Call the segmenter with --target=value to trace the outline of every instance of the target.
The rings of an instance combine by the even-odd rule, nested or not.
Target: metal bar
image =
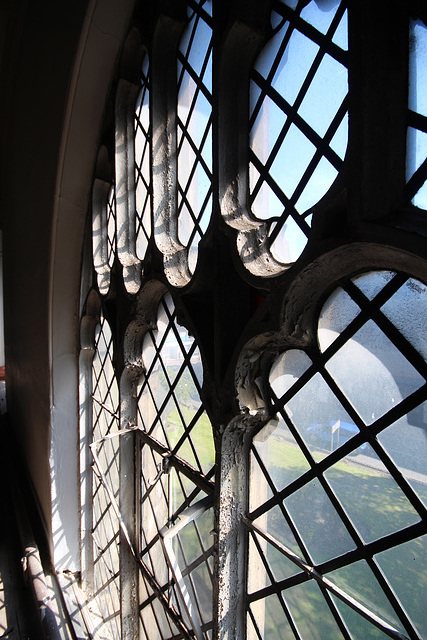
[[[119,420],[119,416],[105,405],[105,404],[100,401],[92,394],[91,399],[96,403],[104,410],[108,413],[113,417],[118,420]]]
[[[172,538],[178,534],[188,523],[196,519],[209,508],[213,505],[214,500],[213,495],[209,495],[199,501],[184,511],[179,517],[179,521],[174,526],[170,527],[165,526],[161,529],[160,534],[163,539],[167,539]]]
[[[168,463],[178,471],[184,474],[188,478],[197,486],[207,494],[213,494],[214,490],[214,482],[209,481],[190,465],[178,456],[177,455],[171,456],[171,451],[166,447],[160,443],[147,433],[138,428],[135,428],[136,434],[143,442],[151,447],[155,451],[164,457],[168,459]]]
[[[155,579],[146,565],[140,558],[138,564],[141,572],[147,581],[155,596],[161,603],[166,613],[186,639],[193,640],[193,636],[184,624],[178,613],[170,606],[169,601],[162,590],[158,585]]]
[[[104,474],[102,470],[101,464],[97,455],[93,449],[93,445],[90,444],[96,468],[94,471],[100,481],[103,485],[107,493],[111,503],[111,505],[118,519],[120,528],[131,551],[136,561],[138,561],[138,557],[134,548],[131,541],[130,537],[123,520],[120,511],[113,493]]]
[[[162,545],[168,563],[171,570],[174,581],[177,587],[177,594],[182,606],[186,613],[191,623],[195,635],[198,640],[203,640],[203,634],[198,619],[193,613],[196,608],[196,605],[191,594],[188,590],[185,583],[175,554],[172,545],[172,539],[166,539],[162,538]]]
[[[195,634],[198,640],[203,640],[204,636],[199,621],[195,612],[197,608],[191,593],[187,588],[173,548],[173,538],[188,524],[196,519],[212,506],[213,502],[213,496],[207,496],[196,503],[183,512],[178,523],[171,528],[163,527],[160,533],[163,548],[176,585],[178,589],[178,595],[182,605],[186,612],[191,622]]]
[[[114,433],[111,433],[93,442],[89,445],[93,455],[95,447],[107,440],[134,432],[142,441],[163,457],[168,459],[168,463],[191,480],[195,485],[208,494],[213,494],[214,490],[214,483],[208,480],[190,465],[178,456],[170,457],[172,452],[147,433],[136,426],[132,426],[128,428],[120,430]]]

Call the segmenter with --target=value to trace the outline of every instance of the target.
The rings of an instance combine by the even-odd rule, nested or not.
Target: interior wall
[[[102,116],[118,53],[128,25],[133,1],[99,0],[75,0],[71,3],[59,3],[49,0],[33,3],[22,0],[10,0],[1,11],[8,16],[0,71],[2,91],[0,102],[0,143],[1,189],[0,210],[3,217],[4,275],[4,308],[7,402],[11,426],[21,446],[48,531],[52,530],[57,568],[77,569],[79,564],[78,395],[79,303],[81,255],[85,221],[89,203],[92,173],[97,151]]]
[[[58,159],[71,70],[88,0],[76,0],[72,3],[62,3],[58,12],[58,3],[48,0],[37,3],[13,0],[3,8],[7,18],[1,73],[1,178],[4,262],[4,308],[7,399],[11,427],[22,448],[46,522],[50,520],[49,440],[50,412],[49,318],[50,255],[54,199]]]
[[[94,0],[89,4],[74,65],[63,128],[56,187],[51,255],[50,310],[51,337],[52,399],[50,469],[52,480],[52,521],[54,558],[56,569],[80,570],[80,521],[79,517],[80,503],[78,456],[79,447],[78,361],[79,343],[79,298],[81,279],[80,269],[86,219],[90,205],[92,178],[95,160],[97,155],[104,110],[119,54],[130,21],[134,0]]]

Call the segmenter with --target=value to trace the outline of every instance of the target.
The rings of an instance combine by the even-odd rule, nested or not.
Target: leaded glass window
[[[149,103],[149,60],[146,54],[141,71],[141,89],[137,101],[135,111],[135,185],[136,207],[136,243],[137,255],[140,260],[144,259],[146,251],[152,230],[152,198],[151,175],[151,129]]]
[[[193,274],[197,261],[198,245],[208,226],[212,205],[212,120],[211,116],[212,106],[212,0],[201,0],[188,3],[188,23],[179,45],[177,77],[178,86],[177,129],[178,197],[177,201],[178,237],[180,244],[188,249],[188,268]]]
[[[109,191],[107,205],[107,231],[108,253],[108,264],[111,270],[113,265],[115,253],[116,229],[115,195],[115,191],[112,186]]]
[[[254,436],[250,454],[250,494],[249,515],[246,521],[251,536],[247,584],[248,637],[409,638],[425,637],[427,622],[422,596],[427,586],[422,560],[426,551],[426,500],[427,436],[426,403],[427,347],[424,331],[420,331],[427,303],[427,286],[399,272],[375,271],[351,278],[331,294],[318,316],[317,344],[313,350],[289,349],[277,358],[268,376],[275,418]]]
[[[408,193],[414,205],[422,209],[427,209],[427,88],[427,73],[425,61],[427,57],[427,27],[421,19],[410,21],[409,85],[409,103],[407,145],[407,169]]]
[[[309,237],[314,208],[329,190],[342,166],[347,146],[347,91],[347,12],[344,2],[331,2],[324,6],[314,1],[306,3],[284,0],[275,3],[272,15],[273,36],[255,61],[250,84],[250,158],[249,174],[250,208],[256,219],[266,221],[269,251],[278,263],[288,264],[298,259]]]
[[[83,572],[101,610],[106,630],[112,637],[175,640],[318,638],[360,640],[386,637],[415,639],[427,635],[422,595],[425,591],[427,414],[425,318],[427,306],[424,229],[408,229],[408,211],[382,188],[393,181],[401,199],[405,168],[404,143],[407,132],[407,196],[418,207],[425,208],[425,23],[411,20],[409,111],[406,104],[407,68],[385,78],[370,69],[371,59],[383,64],[395,38],[407,49],[406,37],[379,23],[379,46],[373,27],[363,32],[370,5],[336,0],[274,0],[270,2],[197,0],[148,3],[134,14],[135,21],[117,68],[92,189],[92,271],[85,288],[82,368],[86,373],[81,403],[83,441],[89,440],[90,455],[83,455],[82,537],[90,549]],[[401,127],[389,145],[370,140],[377,118],[386,118],[387,105],[379,104],[380,90],[398,87],[401,99],[389,129]],[[383,148],[400,155],[377,168]],[[372,202],[394,203],[377,213]],[[379,89],[371,106],[369,93],[378,80]],[[93,351],[93,371],[87,372]]]
[[[141,559],[146,567],[151,583],[144,579],[141,606],[141,619],[143,626],[147,611],[152,612],[153,581],[161,596],[166,614],[161,638],[174,638],[176,620],[192,631],[198,639],[211,638],[212,620],[213,548],[213,477],[215,456],[211,424],[200,398],[202,379],[202,363],[199,349],[186,330],[176,322],[175,311],[171,296],[167,294],[160,303],[156,330],[147,332],[144,340],[142,354],[145,372],[138,395],[138,425],[140,429],[141,498],[140,515],[140,533]]]
[[[119,561],[119,520],[112,501],[118,501],[119,485],[119,456],[118,439],[113,437],[119,430],[119,400],[118,387],[113,364],[113,347],[111,330],[106,319],[102,316],[95,335],[95,354],[93,359],[92,372],[93,425],[91,446],[94,459],[92,478],[92,506],[93,574],[93,590],[106,628],[113,637],[120,637],[120,584]]]

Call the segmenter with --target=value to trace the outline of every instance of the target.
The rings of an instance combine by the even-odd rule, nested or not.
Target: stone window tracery
[[[265,221],[268,249],[279,266],[297,261],[309,237],[314,206],[325,196],[341,169],[347,146],[347,12],[344,3],[334,2],[324,7],[315,2],[306,4],[284,1],[275,3],[272,13],[273,35],[256,60],[251,74],[250,93],[250,157],[249,174],[250,208],[255,217]]]
[[[82,465],[86,485],[82,502],[94,523],[83,579],[99,601],[107,630],[117,638],[257,639],[270,638],[420,638],[427,624],[416,592],[425,588],[426,498],[424,494],[424,425],[427,350],[422,329],[426,309],[425,274],[417,229],[404,238],[395,231],[406,219],[406,209],[387,211],[399,224],[367,223],[370,185],[358,190],[357,158],[362,156],[369,168],[375,150],[366,145],[353,109],[357,56],[351,46],[363,11],[340,0],[275,0],[269,4],[232,2],[230,9],[212,0],[192,0],[155,8],[152,32],[131,54],[140,62],[137,74],[127,59],[114,90],[114,140],[105,140],[109,163],[98,162],[92,192],[92,294],[99,298],[100,331],[93,343],[92,418],[87,430],[94,467]],[[407,196],[422,209],[424,181],[412,188],[425,169],[419,149],[425,115],[410,97],[408,124]],[[401,577],[401,567],[416,558],[407,584]],[[404,447],[418,442],[416,457]]]
[[[307,607],[316,611],[316,633],[330,638],[357,637],[362,627],[364,637],[375,637],[378,629],[388,637],[423,637],[427,623],[417,592],[424,580],[419,560],[426,551],[424,470],[427,452],[425,433],[426,369],[424,336],[417,330],[425,309],[426,285],[401,273],[375,271],[352,278],[333,292],[320,311],[316,332],[317,344],[308,350],[288,349],[275,360],[269,375],[272,411],[278,418],[267,423],[253,438],[250,456],[249,516],[246,520],[250,533],[248,576],[248,637],[306,637],[315,618],[307,615]],[[403,558],[414,560],[409,573],[402,566]],[[407,308],[412,308],[412,319],[407,319]]]

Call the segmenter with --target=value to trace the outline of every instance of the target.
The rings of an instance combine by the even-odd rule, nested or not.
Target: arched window
[[[268,249],[278,266],[294,262],[304,249],[310,232],[313,209],[328,192],[342,166],[347,146],[347,11],[344,3],[336,2],[323,4],[312,1],[306,4],[284,1],[275,3],[272,16],[273,35],[256,60],[251,74],[250,89],[250,156],[249,175],[250,209],[258,220],[266,220]]]
[[[137,419],[139,442],[138,454],[141,473],[139,518],[140,554],[144,575],[140,606],[140,620],[146,636],[150,638],[150,628],[146,620],[154,614],[153,593],[157,593],[164,607],[162,617],[165,626],[171,628],[169,638],[180,631],[180,623],[193,630],[197,638],[203,638],[212,627],[213,549],[213,487],[215,454],[212,427],[200,397],[203,374],[201,355],[196,343],[176,321],[176,314],[171,297],[168,293],[160,302],[155,329],[148,332],[143,339],[142,358],[145,373],[138,386]]]
[[[426,365],[427,343],[418,326],[425,313],[427,286],[405,274],[386,271],[370,271],[347,280],[330,294],[319,313],[312,343],[302,348],[289,348],[275,360],[268,376],[273,419],[254,435],[250,451],[249,514],[247,521],[250,533],[248,576],[248,637],[376,637],[380,631],[381,637],[423,637],[427,621],[419,594],[425,579],[419,560],[426,552],[427,536],[422,522],[426,519]]]
[[[427,584],[424,562],[427,528],[425,483],[427,350],[424,333],[427,293],[423,96],[425,17],[398,2],[388,11],[378,3],[325,0],[173,1],[161,4],[151,0],[137,5],[111,88],[92,186],[92,268],[84,267],[81,374],[82,583],[101,609],[105,632],[127,640],[309,638],[421,638],[427,631],[421,596]]]
[[[141,71],[141,88],[137,100],[135,110],[135,190],[136,212],[136,239],[137,255],[140,260],[144,259],[152,232],[152,198],[151,175],[151,127],[149,105],[150,94],[149,77],[149,57],[145,54]]]
[[[181,245],[187,248],[188,254],[187,258],[189,271],[193,274],[197,261],[198,245],[208,226],[212,204],[212,115],[212,0],[202,2],[189,4],[188,10],[189,21],[181,39],[178,51],[177,141],[178,192],[177,203],[178,239]]]

